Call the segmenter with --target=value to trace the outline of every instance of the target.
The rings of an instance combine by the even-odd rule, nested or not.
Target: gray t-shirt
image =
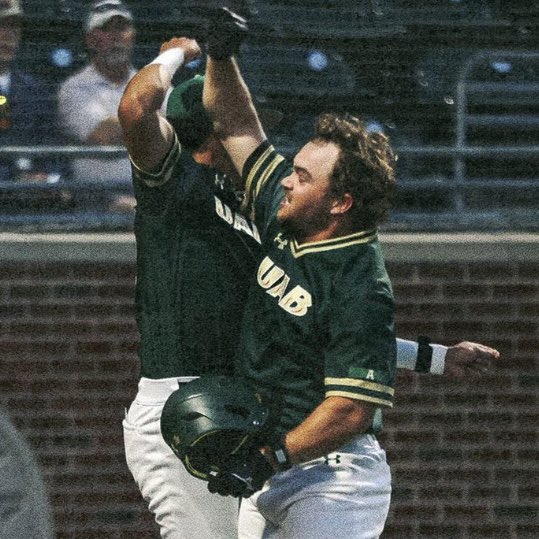
[[[88,65],[79,72],[66,80],[61,86],[58,93],[58,106],[61,125],[68,136],[75,141],[84,142],[92,131],[105,119],[111,117],[117,117],[120,100],[129,81],[137,71],[132,68],[127,79],[122,84],[115,84],[101,75],[93,65]],[[129,159],[125,158],[81,158],[73,160],[73,172],[76,180],[101,181],[124,181],[129,184],[131,177],[131,169]]]

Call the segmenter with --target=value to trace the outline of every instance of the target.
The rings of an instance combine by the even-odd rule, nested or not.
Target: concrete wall
[[[539,234],[487,234],[420,235],[384,234],[382,239],[397,301],[397,325],[399,337],[412,338],[424,333],[445,344],[470,339],[497,347],[503,355],[498,367],[478,382],[446,380],[407,373],[399,374],[395,408],[386,415],[386,427],[381,437],[394,473],[394,497],[384,539],[426,538],[431,539],[530,538],[539,536],[537,473],[538,450],[537,367],[539,355]],[[58,539],[139,539],[159,536],[124,463],[121,428],[123,414],[135,391],[137,375],[137,333],[134,321],[134,241],[130,234],[92,235],[34,235],[0,234],[0,403],[34,450],[50,496]]]

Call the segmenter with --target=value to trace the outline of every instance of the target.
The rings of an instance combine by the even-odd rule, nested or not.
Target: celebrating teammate
[[[238,44],[226,39],[228,31],[233,36],[239,21],[217,20],[210,34],[203,103],[214,120],[214,127],[246,183],[245,207],[262,233],[263,256],[248,298],[237,358],[237,371],[248,380],[270,408],[270,429],[262,446],[245,455],[231,457],[217,476],[209,481],[209,490],[220,494],[244,496],[239,515],[239,538],[331,538],[344,528],[349,537],[375,538],[381,534],[389,508],[391,481],[385,453],[374,436],[374,419],[378,407],[392,407],[396,364],[392,292],[376,232],[387,215],[394,188],[393,153],[383,135],[369,135],[357,118],[347,115],[324,115],[319,118],[314,136],[289,163],[268,142],[232,54]]]
[[[211,123],[202,106],[203,78],[197,77],[179,86],[168,96],[172,77],[178,68],[201,54],[196,42],[185,38],[175,38],[163,43],[159,56],[132,79],[122,99],[119,114],[131,160],[137,204],[135,226],[137,245],[137,319],[141,339],[139,353],[141,363],[139,391],[124,421],[125,448],[128,465],[164,536],[173,539],[236,538],[237,501],[209,494],[204,483],[191,477],[163,440],[159,431],[159,421],[164,402],[179,384],[200,375],[212,373],[230,373],[249,281],[255,270],[255,260],[259,255],[258,231],[252,223],[238,213],[238,201],[234,193],[241,181],[222,145],[212,131]],[[436,345],[421,347],[429,354],[434,350],[431,372],[444,373],[459,376],[461,368],[472,373],[493,351],[474,343],[460,343],[448,349]],[[416,368],[417,343],[399,340],[398,353],[399,367]],[[417,370],[429,371],[428,365],[422,362]],[[166,119],[160,110],[166,110]]]
[[[232,372],[231,358],[236,347],[248,276],[253,273],[257,232],[247,221],[235,213],[238,205],[230,180],[234,175],[233,166],[216,138],[209,136],[209,120],[198,122],[194,113],[182,123],[183,100],[201,104],[202,84],[196,79],[185,83],[169,96],[168,121],[159,112],[176,69],[198,56],[200,52],[196,42],[188,39],[176,39],[163,45],[161,55],[137,74],[127,87],[119,108],[119,116],[132,163],[135,194],[137,201],[135,224],[137,247],[137,270],[136,303],[140,342],[139,355],[141,363],[138,393],[124,420],[124,437],[127,463],[160,528],[161,536],[171,539],[231,539],[236,536],[237,500],[209,496],[205,484],[188,474],[161,437],[159,422],[164,402],[180,383],[202,374]],[[228,177],[193,163],[189,151],[193,152],[194,160],[228,173]]]
[[[245,22],[225,9],[215,16],[209,36],[204,103],[213,120],[214,127],[246,184],[245,208],[262,232],[263,253],[247,302],[237,358],[237,369],[255,388],[270,406],[272,427],[262,448],[255,448],[247,455],[233,456],[209,484],[210,492],[247,497],[240,506],[239,537],[252,539],[265,537],[321,539],[336,536],[344,529],[349,537],[376,538],[381,534],[389,508],[391,485],[385,454],[374,437],[376,408],[392,405],[395,368],[392,293],[379,248],[376,229],[385,218],[394,185],[393,156],[385,136],[367,133],[359,120],[351,116],[326,114],[319,118],[314,135],[289,164],[267,140],[234,57],[245,29]]]

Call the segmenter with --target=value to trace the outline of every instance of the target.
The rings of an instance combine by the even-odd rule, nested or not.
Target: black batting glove
[[[247,20],[225,7],[212,11],[209,23],[207,39],[207,54],[215,60],[224,60],[229,58],[238,53],[241,44],[248,34]]]
[[[223,496],[230,496],[247,498],[262,488],[266,480],[270,478],[274,473],[274,469],[268,461],[259,450],[255,449],[245,455],[234,455],[229,458],[223,466],[220,472],[215,476],[210,477],[208,484],[208,490],[212,493],[217,493]]]

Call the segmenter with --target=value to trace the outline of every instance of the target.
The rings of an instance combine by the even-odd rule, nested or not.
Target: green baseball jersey
[[[140,336],[139,355],[141,363],[140,375],[153,379],[216,373],[225,374],[233,372],[235,350],[239,339],[240,325],[249,279],[255,271],[255,261],[261,248],[257,228],[238,213],[238,200],[224,178],[195,164],[189,155],[181,155],[180,144],[176,141],[160,171],[155,174],[145,173],[133,165],[133,179],[137,203],[134,229],[137,243],[136,315]]]
[[[359,231],[344,237],[302,244],[281,229],[275,214],[283,195],[279,181],[289,173],[291,165],[266,142],[251,155],[243,169],[246,182],[245,210],[253,215],[262,234],[263,252],[245,310],[242,338],[237,357],[237,369],[251,382],[271,406],[272,427],[280,435],[302,422],[309,413],[327,396],[341,396],[365,401],[381,407],[392,407],[396,360],[396,349],[393,319],[393,297],[376,230]]]

